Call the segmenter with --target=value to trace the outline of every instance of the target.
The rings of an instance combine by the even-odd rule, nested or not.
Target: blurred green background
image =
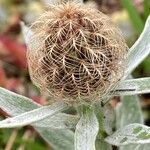
[[[26,96],[31,98],[35,101],[41,104],[46,104],[46,98],[41,96],[37,88],[31,83],[28,72],[27,68],[26,55],[26,46],[23,39],[20,25],[20,21],[24,21],[29,26],[48,6],[48,0],[0,0],[0,86],[8,89],[15,92]],[[136,40],[138,38],[144,27],[145,22],[150,13],[150,0],[85,0],[85,5],[88,5],[92,7],[95,7],[101,11],[109,15],[115,23],[121,30],[126,40],[129,47],[131,47]],[[0,129],[0,150],[52,150],[50,146],[46,144],[34,130],[31,126],[18,129]],[[134,71],[133,76],[137,78],[142,77],[150,76],[150,57],[149,55],[138,68]],[[150,93],[145,95],[140,95],[141,103],[142,108],[145,119],[145,123],[150,126]],[[1,110],[0,109],[0,120],[4,118],[10,116]],[[114,100],[111,104],[115,107],[118,101]]]

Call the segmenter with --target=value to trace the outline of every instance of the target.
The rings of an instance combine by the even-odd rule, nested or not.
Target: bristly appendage
[[[28,55],[27,53],[29,69],[32,81],[43,91],[48,91],[50,95],[54,97],[55,100],[60,100],[60,98],[65,101],[71,104],[75,102],[78,104],[84,101],[91,103],[98,100],[110,91],[115,84],[120,80],[124,72],[125,60],[127,52],[127,47],[121,35],[119,30],[113,24],[107,16],[95,9],[87,7],[82,4],[76,4],[72,2],[68,2],[68,3],[50,7],[48,11],[41,15],[41,17],[33,24],[31,28],[34,34],[30,41],[29,46]]]

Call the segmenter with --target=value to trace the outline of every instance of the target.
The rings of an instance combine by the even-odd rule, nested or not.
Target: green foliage
[[[150,44],[149,40],[150,34],[150,17],[149,17],[146,22],[145,27],[139,38],[135,43],[129,50],[127,61],[127,65],[124,78],[125,78],[132,73],[133,70],[148,56],[150,52]]]
[[[135,29],[138,34],[141,33],[144,27],[144,23],[136,9],[133,4],[133,1],[129,0],[121,0],[122,4],[127,11],[129,15],[131,21]]]
[[[150,93],[150,77],[146,77],[144,78],[134,79],[130,79],[122,81],[118,84],[118,88],[117,86],[116,91],[112,92],[112,95],[132,95],[143,94]],[[129,90],[126,90],[127,89]]]
[[[123,96],[125,97],[121,97],[121,102],[122,102],[120,106],[118,107],[116,113],[117,111],[117,119],[116,117],[117,123],[116,121],[117,125],[117,129],[121,128],[127,125],[134,123],[139,123],[143,124],[143,120],[142,111],[140,107],[139,98],[136,96]]]
[[[135,124],[131,124],[124,127],[118,130],[110,136],[106,138],[106,141],[112,144],[117,146],[131,144],[131,143],[134,144],[141,144],[150,143],[150,127],[148,127],[144,125],[133,123]]]
[[[94,112],[93,111],[93,110],[87,107],[82,113],[81,117],[76,127],[75,134],[75,150],[95,150],[95,144],[96,138],[99,128],[98,120],[97,119]]]

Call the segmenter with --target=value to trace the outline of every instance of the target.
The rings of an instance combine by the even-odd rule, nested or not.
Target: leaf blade
[[[150,44],[149,40],[150,34],[150,18],[149,16],[147,20],[143,31],[139,38],[132,47],[131,47],[127,57],[127,65],[124,78],[125,78],[129,75],[130,75],[133,70],[147,57],[150,52]]]
[[[98,121],[93,111],[90,110],[89,112],[87,111],[83,114],[78,123],[76,127],[75,136],[75,150],[95,150],[95,142],[99,127]]]
[[[133,144],[145,144],[150,143],[150,127],[147,127],[147,126],[135,123],[133,124],[128,125],[123,128],[120,129],[110,136],[105,139],[108,143],[118,146],[122,145]]]
[[[12,116],[16,116],[23,113],[40,107],[40,105],[34,102],[30,99],[28,98],[17,94],[2,88],[0,88],[0,108],[1,108],[5,111]],[[41,128],[34,127],[39,133],[47,142],[53,146],[54,144],[55,146],[55,142],[51,137],[58,140],[59,141],[61,141],[57,147],[54,147],[54,150],[63,150],[63,143],[64,143],[68,142],[68,138],[66,140],[65,136],[67,133],[67,137],[70,137],[72,139],[73,139],[73,133],[69,130],[64,130],[62,133],[62,131],[57,129],[57,135],[59,135],[59,133],[65,138],[61,139],[60,140],[59,136],[55,137],[54,131],[51,127],[50,129],[45,128],[41,129]],[[69,139],[70,144],[69,144],[65,146],[65,150],[73,150],[73,146],[74,144],[71,139],[70,141]],[[61,144],[62,142],[62,146]],[[72,146],[70,146],[71,144]]]
[[[43,106],[39,108],[23,113],[20,115],[18,115],[14,117],[8,118],[2,121],[0,121],[0,128],[8,128],[19,127],[23,126],[28,125],[35,122],[43,119],[54,115],[59,112],[63,110],[67,107],[67,105],[63,103],[55,103],[55,104],[47,106]]]
[[[35,128],[43,138],[48,143],[55,149],[53,150],[74,150],[74,133],[70,130],[54,129],[48,128],[48,129],[36,127]]]
[[[67,114],[63,113],[59,113],[55,115],[50,117],[51,118],[46,118],[37,122],[33,123],[32,125],[38,128],[45,128],[60,129],[68,129],[75,128],[76,125],[79,119],[79,117],[77,116]]]
[[[150,93],[150,77],[144,77],[146,78],[133,79],[125,80],[120,82],[118,86],[115,90],[115,91],[112,92],[112,95],[134,95],[141,94]]]
[[[123,96],[125,97],[121,97],[122,104],[121,102],[121,104],[117,106],[116,111],[116,117],[117,123],[116,121],[117,126],[116,124],[117,129],[121,128],[127,125],[134,123],[138,123],[143,124],[144,120],[142,114],[142,109],[141,111],[139,100],[137,96]]]

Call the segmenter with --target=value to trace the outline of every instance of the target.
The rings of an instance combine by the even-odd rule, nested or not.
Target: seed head
[[[55,101],[61,99],[71,104],[75,102],[75,103],[80,104],[81,101],[85,101],[90,103],[99,99],[109,92],[112,88],[121,78],[123,74],[126,55],[127,51],[127,47],[121,35],[119,30],[115,27],[111,21],[107,16],[95,9],[85,6],[81,4],[77,4],[72,2],[68,2],[68,3],[55,6],[51,6],[48,11],[41,15],[41,17],[33,24],[31,28],[35,35],[31,39],[29,45],[28,56],[28,61],[29,69],[32,81],[43,91],[47,91],[50,96],[54,97]]]

